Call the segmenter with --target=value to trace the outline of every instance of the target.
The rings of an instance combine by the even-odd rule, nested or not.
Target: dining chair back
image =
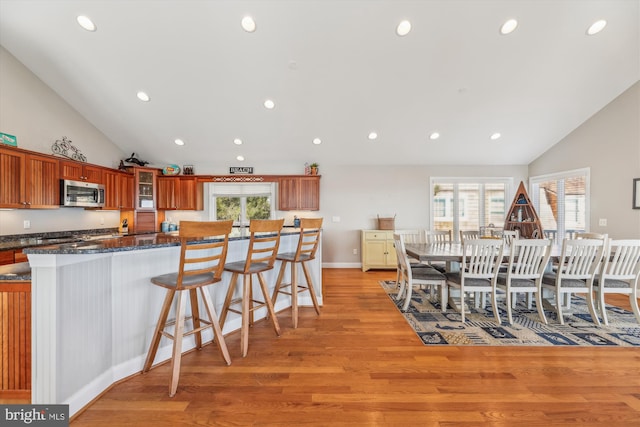
[[[570,306],[570,298],[573,293],[586,293],[590,312],[594,322],[599,324],[599,320],[595,313],[592,291],[593,287],[593,281],[598,270],[601,266],[606,241],[602,239],[564,239],[560,258],[555,272],[545,274],[543,278],[543,288],[551,290],[555,293],[555,305],[559,322],[564,325],[564,319],[562,314],[563,296],[567,296],[566,304]]]
[[[275,307],[279,294],[284,294],[291,297],[292,315],[293,328],[297,328],[298,320],[298,295],[302,292],[309,292],[314,307],[317,314],[320,314],[319,306],[314,288],[313,282],[306,263],[314,260],[319,246],[323,218],[300,218],[300,232],[296,251],[278,254],[275,259],[281,261],[281,265],[272,298],[273,304]],[[290,283],[283,283],[284,274],[289,263],[291,267]],[[304,284],[298,281],[298,265],[300,265],[304,274],[305,280]]]
[[[460,301],[459,310],[461,314],[461,321],[465,323],[465,303],[464,301],[466,292],[473,292],[477,299],[482,293],[484,299],[484,292],[491,292],[492,297],[491,301],[494,312],[497,313],[497,304],[495,288],[500,264],[503,254],[503,241],[500,239],[468,239],[463,242],[463,254],[459,272],[452,272],[446,273],[447,283],[450,288],[458,288],[460,291]],[[499,318],[495,319],[499,324]]]
[[[542,279],[550,257],[553,241],[546,239],[516,239],[510,244],[509,259],[505,272],[499,272],[497,280],[497,288],[505,290],[508,319],[509,324],[513,324],[512,310],[518,293],[524,293],[537,295],[537,307],[540,318],[546,325],[547,322],[543,308],[540,290],[542,285]],[[497,311],[495,315],[498,322],[501,322]]]
[[[460,236],[460,243],[464,243],[466,241],[464,240],[473,239],[477,239],[481,237],[479,231],[475,230],[460,230],[459,234]]]
[[[512,244],[514,240],[518,240],[520,236],[519,231],[520,230],[503,230],[502,232],[502,236],[501,236],[504,242],[505,246],[510,247]]]
[[[426,239],[426,243],[438,245],[450,245],[452,242],[452,230],[426,230],[425,233]]]
[[[404,296],[403,311],[407,310],[410,304],[414,285],[429,286],[440,286],[440,300],[442,313],[446,311],[447,301],[447,296],[446,277],[440,272],[433,268],[423,265],[416,267],[411,266],[405,247],[403,235],[395,233],[393,237],[395,250],[398,263],[398,271],[399,289],[395,299],[401,300]]]
[[[224,326],[228,313],[233,312],[242,315],[241,336],[241,352],[243,357],[247,356],[249,328],[253,323],[253,313],[257,310],[266,306],[267,312],[267,317],[271,319],[276,334],[280,336],[280,327],[274,312],[273,306],[263,274],[267,271],[273,269],[279,247],[282,227],[285,219],[271,220],[258,220],[252,219],[249,228],[250,235],[249,244],[245,260],[225,264],[224,270],[233,274],[232,275],[220,318],[220,324]],[[254,298],[253,287],[253,278],[254,274],[258,279],[263,299],[259,300]],[[240,298],[233,299],[234,292],[237,284],[237,280],[240,275],[244,276]]]
[[[597,305],[605,325],[608,325],[608,320],[605,303],[605,294],[612,293],[625,294],[629,296],[629,301],[638,322],[640,324],[640,310],[638,304],[640,277],[640,240],[610,240],[604,258],[601,271],[594,282],[594,291],[596,292],[598,304]]]
[[[152,367],[160,341],[163,336],[173,340],[173,347],[171,359],[171,378],[169,388],[169,395],[174,396],[177,390],[180,370],[183,336],[194,334],[196,348],[202,348],[202,331],[209,328],[213,329],[213,337],[226,363],[230,365],[231,361],[222,332],[209,292],[204,286],[220,282],[228,250],[228,236],[232,229],[233,221],[214,221],[210,222],[188,221],[181,221],[179,230],[180,248],[179,266],[177,272],[152,277],[150,282],[167,290],[161,311],[143,368],[144,373]],[[186,294],[188,294],[191,306],[191,318],[194,328],[190,331],[184,332],[187,300]],[[200,318],[198,299],[199,289],[209,319]],[[177,299],[175,321],[166,322],[173,303],[174,297]],[[169,326],[174,326],[173,335],[164,331]]]

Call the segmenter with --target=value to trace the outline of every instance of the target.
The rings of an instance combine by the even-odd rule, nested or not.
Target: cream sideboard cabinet
[[[394,230],[361,230],[361,244],[362,266],[362,271],[364,272],[370,269],[397,269],[397,263],[393,238]]]

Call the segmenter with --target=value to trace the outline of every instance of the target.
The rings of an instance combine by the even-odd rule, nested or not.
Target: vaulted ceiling
[[[266,162],[302,164],[306,161],[349,165],[490,164],[528,164],[640,79],[640,0],[506,0],[451,0],[441,1],[355,0],[207,1],[203,0],[125,1],[0,0],[0,44],[127,153],[134,152],[153,163],[205,164],[212,168]],[[78,14],[88,16],[98,28],[86,32],[76,21]],[[608,23],[597,35],[586,35],[588,26],[600,19]],[[518,27],[505,36],[499,30],[507,19],[517,19]],[[403,19],[411,22],[411,31],[405,36],[396,35],[396,27]],[[256,24],[255,32],[244,31],[240,23],[244,16],[251,16]],[[150,102],[142,102],[135,96],[139,90],[148,93]],[[276,104],[272,110],[263,105],[268,98]],[[429,138],[434,131],[441,135],[436,141]],[[377,140],[368,139],[370,132],[378,133]],[[175,145],[174,139],[184,140],[184,146]]]

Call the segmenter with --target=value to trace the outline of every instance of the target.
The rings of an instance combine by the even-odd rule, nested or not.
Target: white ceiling
[[[203,0],[159,1],[140,0],[120,1],[0,0],[0,43],[126,152],[157,164],[206,164],[214,167],[272,162],[391,165],[450,164],[528,164],[640,79],[640,0],[426,1],[371,0],[207,1]],[[80,13],[88,16],[98,25],[95,32],[84,31],[74,20]],[[511,35],[499,35],[499,28],[507,18],[518,18],[519,26]],[[395,35],[395,26],[403,19],[410,19],[413,29],[405,38]],[[600,18],[609,23],[599,35],[586,36],[586,28]],[[247,14],[258,22],[254,34],[243,31],[239,22]],[[152,102],[142,103],[135,96],[139,89],[150,94]],[[276,102],[275,110],[266,110],[262,104],[269,97]],[[435,130],[442,135],[438,141],[429,141],[428,135]],[[371,130],[380,134],[376,141],[366,139]],[[503,134],[497,142],[489,138],[494,131]],[[181,137],[186,144],[179,148],[172,141]],[[245,141],[240,147],[232,143],[235,137]],[[240,154],[247,159],[243,164],[234,159]],[[316,136],[322,139],[322,145],[311,144]]]

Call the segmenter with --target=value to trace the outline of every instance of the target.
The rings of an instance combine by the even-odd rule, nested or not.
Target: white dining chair
[[[511,244],[509,254],[509,261],[505,272],[499,272],[497,280],[497,289],[505,290],[508,320],[509,324],[513,324],[512,309],[515,305],[518,293],[526,293],[528,304],[532,294],[537,295],[536,304],[540,318],[546,325],[547,321],[543,309],[541,294],[542,279],[551,254],[552,241],[545,239],[516,239]],[[500,323],[499,314],[496,310],[496,320]]]
[[[419,267],[411,267],[404,243],[403,235],[399,234],[394,234],[394,244],[398,261],[399,275],[399,289],[395,299],[405,299],[401,310],[406,311],[409,307],[411,301],[413,286],[435,286],[440,288],[440,299],[442,312],[446,311],[448,297],[447,292],[447,283],[445,275],[433,268],[424,265]]]
[[[461,314],[461,321],[465,323],[465,296],[466,292],[473,292],[476,299],[480,297],[484,300],[484,292],[492,294],[491,302],[494,314],[497,315],[497,295],[496,286],[499,267],[503,254],[503,241],[500,239],[472,239],[463,241],[463,255],[459,272],[452,272],[446,273],[447,280],[447,284],[450,288],[457,288],[460,292],[460,299],[459,310]],[[495,315],[497,324],[500,324],[499,316]]]
[[[613,293],[628,295],[630,304],[637,320],[640,324],[640,310],[638,304],[640,277],[640,240],[610,240],[604,258],[600,272],[594,281],[593,290],[597,296],[597,306],[605,325],[609,325],[605,303],[605,295]]]
[[[602,261],[606,241],[602,239],[564,239],[560,258],[555,272],[546,273],[543,277],[542,288],[552,291],[555,296],[555,305],[559,323],[564,324],[562,301],[564,295],[568,298],[567,307],[571,297],[574,293],[586,294],[590,313],[595,324],[600,324],[595,311],[592,292],[593,286],[593,281]]]

